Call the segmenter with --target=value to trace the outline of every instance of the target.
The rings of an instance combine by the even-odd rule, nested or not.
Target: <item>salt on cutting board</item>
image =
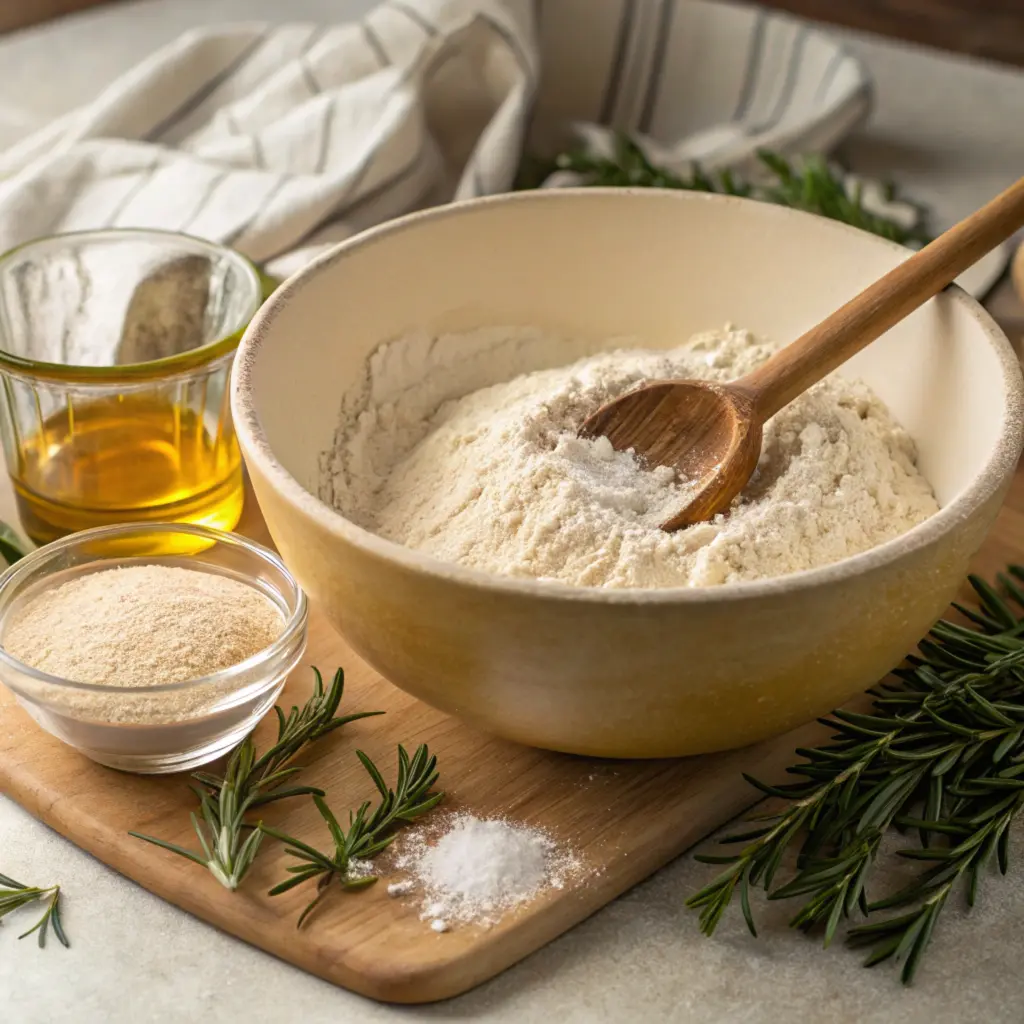
[[[419,829],[401,838],[392,863],[397,870],[410,873],[412,879],[389,886],[389,895],[423,894],[421,918],[429,919],[434,930],[446,932],[452,922],[493,927],[505,913],[532,900],[548,890],[562,890],[570,878],[582,882],[585,872],[579,859],[542,831],[502,819],[481,819],[468,813],[442,819],[439,830]]]

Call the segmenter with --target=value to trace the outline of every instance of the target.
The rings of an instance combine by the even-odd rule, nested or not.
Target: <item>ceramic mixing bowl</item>
[[[702,589],[598,590],[492,576],[438,561],[360,529],[317,498],[318,462],[338,423],[340,395],[361,379],[365,359],[378,343],[414,328],[465,330],[484,325],[533,325],[598,342],[632,334],[650,347],[672,347],[695,333],[731,322],[778,339],[794,338],[908,255],[901,247],[838,223],[754,201],[684,192],[582,190],[521,193],[432,210],[383,225],[337,247],[286,283],[255,317],[241,344],[232,380],[233,409],[242,448],[265,519],[287,566],[352,647],[394,684],[437,707],[514,741],[578,754],[626,757],[685,755],[743,745],[777,734],[837,706],[893,668],[945,609],[997,513],[1022,445],[1022,372],[1006,339],[976,302],[952,287],[857,356],[844,371],[867,381],[919,444],[920,465],[942,506],[937,514],[896,540],[835,564],[774,579]]]

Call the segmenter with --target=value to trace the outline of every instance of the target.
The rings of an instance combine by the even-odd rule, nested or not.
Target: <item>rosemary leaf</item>
[[[395,837],[395,831],[401,824],[415,821],[442,802],[445,793],[432,791],[439,777],[435,756],[430,755],[427,744],[421,745],[411,758],[400,743],[397,749],[397,777],[394,789],[389,788],[376,764],[362,751],[357,751],[357,756],[381,796],[380,802],[371,814],[369,801],[349,814],[349,828],[344,829],[322,796],[314,796],[313,800],[330,833],[334,848],[332,852],[324,853],[297,839],[267,826],[262,826],[262,831],[284,843],[288,854],[296,858],[298,863],[286,869],[292,875],[269,890],[269,895],[279,895],[307,881],[317,880],[317,894],[299,916],[296,927],[301,927],[325,896],[333,880],[337,880],[344,891],[356,891],[375,883],[376,876],[352,876],[350,870],[353,861],[372,859],[388,847]]]
[[[0,522],[0,556],[8,565],[12,565],[25,556],[26,552],[20,539],[12,528],[5,523]]]
[[[770,814],[750,816],[759,826],[723,837],[722,844],[744,844],[738,853],[698,857],[725,868],[686,903],[700,912],[700,929],[712,935],[738,889],[746,926],[756,935],[749,890],[758,886],[772,899],[804,898],[790,925],[820,932],[828,946],[844,919],[859,911],[869,919],[847,931],[848,945],[869,948],[867,967],[890,960],[902,962],[902,981],[912,982],[950,895],[959,890],[973,907],[983,880],[993,867],[1007,872],[1009,827],[1024,806],[1024,670],[1024,567],[1012,566],[992,584],[970,576],[979,609],[962,609],[971,626],[941,620],[895,674],[898,682],[876,686],[870,715],[838,710],[822,721],[834,731],[827,743],[796,752],[805,759],[788,770],[805,781],[777,787],[750,781],[782,806]],[[914,831],[918,844],[898,850],[899,857],[922,865],[922,872],[895,894],[871,901],[866,892],[877,863],[883,837],[890,828]],[[786,862],[789,879],[774,882]],[[780,165],[780,180],[795,182]]]
[[[206,867],[220,884],[231,890],[238,888],[257,856],[265,829],[247,819],[250,812],[275,801],[302,795],[323,796],[323,790],[305,786],[282,786],[302,769],[290,763],[303,748],[348,723],[384,712],[365,712],[336,717],[344,689],[344,672],[340,667],[326,691],[320,672],[314,667],[314,692],[302,708],[293,706],[287,715],[275,705],[278,727],[276,742],[262,755],[258,757],[251,733],[231,754],[222,777],[203,771],[191,775],[200,785],[191,787],[200,803],[199,814],[191,815],[193,828],[202,852],[195,852],[165,840],[135,832],[129,834]]]
[[[524,162],[517,188],[536,188],[552,171],[565,170],[581,175],[583,185],[606,187],[647,187],[709,192],[745,197],[802,210],[845,223],[904,245],[921,245],[931,240],[919,225],[924,213],[918,208],[917,225],[906,227],[889,218],[872,213],[864,205],[859,189],[850,194],[845,183],[820,156],[810,156],[794,164],[777,153],[761,149],[757,155],[770,181],[765,186],[741,182],[729,171],[712,174],[695,165],[688,178],[651,164],[638,144],[622,133],[616,136],[613,155],[608,157],[595,156],[582,148],[563,153],[547,164],[534,158]],[[883,190],[889,202],[897,198],[894,187],[889,185]]]
[[[70,949],[70,943],[64,931],[61,919],[60,892],[60,885],[43,888],[27,886],[0,873],[0,921],[9,914],[21,908],[40,901],[45,901],[45,910],[34,926],[18,936],[19,940],[36,933],[39,947],[44,948],[51,925],[59,943]]]

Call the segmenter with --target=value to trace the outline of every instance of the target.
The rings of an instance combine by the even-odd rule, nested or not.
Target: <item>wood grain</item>
[[[646,465],[673,467],[681,479],[700,482],[696,490],[688,491],[687,505],[660,525],[667,533],[709,519],[726,508],[748,482],[759,461],[762,444],[762,423],[754,407],[753,394],[730,384],[698,380],[668,380],[643,385],[604,405],[584,421],[579,435],[590,438],[605,436],[615,450],[641,452]]]
[[[126,835],[132,828],[191,846],[188,816],[193,804],[182,777],[148,778],[126,775],[95,765],[40,731],[5,690],[0,690],[0,790],[84,849],[163,898],[218,927],[326,979],[378,1000],[415,1003],[437,1000],[466,991],[550,941],[679,854],[754,801],[754,793],[740,778],[740,771],[779,781],[796,748],[822,733],[814,724],[756,747],[713,756],[658,762],[596,761],[524,748],[483,735],[395,690],[353,655],[313,609],[308,656],[290,680],[282,702],[302,702],[309,692],[311,663],[328,672],[342,664],[348,673],[344,709],[386,709],[387,715],[350,724],[304,756],[305,781],[323,786],[338,810],[372,794],[353,752],[358,747],[389,764],[395,744],[427,741],[439,757],[449,810],[466,808],[483,815],[506,815],[544,828],[577,851],[591,871],[585,878],[510,915],[490,931],[465,926],[438,936],[420,922],[415,898],[390,899],[383,884],[359,894],[334,893],[300,933],[293,923],[308,894],[298,891],[270,900],[265,891],[283,876],[286,860],[277,844],[269,843],[242,890],[230,894],[194,865]],[[989,575],[1009,561],[1024,561],[1024,474],[1018,471],[1003,511],[974,568]],[[326,845],[327,834],[308,801],[298,800],[269,811],[267,820],[316,845]],[[267,540],[251,494],[242,528],[251,536]],[[266,722],[257,732],[261,742],[268,734]]]
[[[815,20],[968,55],[1024,66],[1024,5],[1018,0],[844,0],[761,0],[761,5]]]
[[[1014,256],[1011,266],[1011,277],[1019,300],[1024,304],[1024,243],[1017,250]]]
[[[958,53],[1024,66],[1024,7],[1019,0],[859,0],[841,3],[834,0],[763,0],[761,5],[799,15],[812,20],[848,27],[914,43],[924,44]],[[80,10],[120,1],[116,0],[0,0],[0,32],[11,31]]]
[[[119,0],[0,0],[0,32],[7,32],[50,20],[73,12],[114,2]]]

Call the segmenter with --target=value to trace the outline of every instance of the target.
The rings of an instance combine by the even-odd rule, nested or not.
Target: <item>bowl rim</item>
[[[1019,360],[1005,334],[981,305],[955,283],[945,290],[951,301],[961,304],[982,329],[996,355],[1002,371],[1006,409],[997,443],[970,483],[948,504],[907,532],[880,545],[837,562],[780,576],[707,587],[629,588],[578,587],[559,582],[506,577],[447,562],[379,536],[349,520],[302,485],[276,457],[267,438],[254,401],[254,369],[261,350],[271,337],[276,319],[313,279],[345,258],[388,238],[449,217],[473,216],[477,211],[493,206],[518,203],[628,201],[666,201],[741,204],[757,209],[755,216],[813,219],[825,230],[833,230],[909,256],[910,249],[847,224],[790,208],[734,196],[666,189],[611,187],[586,187],[504,193],[416,211],[369,229],[329,249],[284,282],[261,308],[244,332],[233,367],[230,389],[232,414],[245,461],[254,463],[283,499],[319,526],[366,553],[410,571],[469,587],[519,597],[609,605],[703,604],[768,597],[830,585],[881,568],[936,542],[990,499],[1010,476],[1024,446],[1024,378]]]
[[[3,331],[0,323],[0,370],[18,378],[78,385],[133,385],[195,371],[233,354],[248,324],[259,308],[264,297],[265,283],[256,265],[240,252],[217,242],[173,230],[151,228],[120,227],[78,230],[37,237],[0,253],[0,271],[31,252],[101,243],[148,242],[166,247],[168,252],[205,253],[230,265],[249,286],[250,293],[245,312],[238,317],[238,325],[228,333],[189,350],[143,362],[97,366],[36,360],[15,354],[3,345]]]
[[[73,680],[51,674],[28,665],[12,655],[0,644],[0,681],[6,682],[4,671],[12,671],[29,678],[36,683],[68,690],[129,696],[150,696],[208,687],[222,687],[240,678],[244,686],[250,683],[245,677],[263,664],[273,664],[300,640],[307,628],[308,602],[305,592],[276,552],[242,535],[196,524],[174,523],[126,523],[92,528],[74,533],[31,551],[0,574],[0,594],[9,599],[7,592],[12,589],[16,592],[35,568],[59,556],[70,548],[99,539],[112,539],[132,534],[160,534],[179,533],[236,547],[260,562],[270,563],[294,589],[294,599],[288,602],[290,609],[277,639],[242,661],[206,675],[173,682],[150,685],[124,686]],[[142,557],[153,563],[159,563],[174,556],[156,554]],[[6,618],[7,610],[0,608],[0,626]],[[99,556],[94,563],[106,561],[108,556]],[[120,561],[116,556],[109,561]],[[196,571],[205,571],[197,566]]]

